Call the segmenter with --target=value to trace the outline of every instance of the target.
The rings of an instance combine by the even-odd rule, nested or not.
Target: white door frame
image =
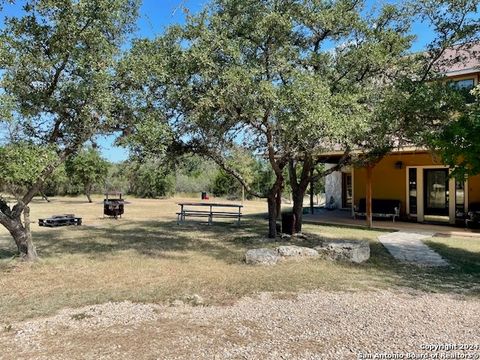
[[[406,166],[406,214],[410,215],[409,183],[409,168],[415,168],[417,172],[417,179],[416,177],[417,185],[417,212],[416,217],[418,222],[423,222],[425,217],[424,210],[424,183],[423,174],[425,169],[449,169],[449,166],[439,165],[429,165],[425,166]],[[450,177],[448,185],[449,197],[449,224],[455,224],[455,208],[456,202],[455,179]],[[464,199],[466,212],[468,209],[468,184],[465,180],[465,194]],[[413,213],[412,217],[416,215]]]

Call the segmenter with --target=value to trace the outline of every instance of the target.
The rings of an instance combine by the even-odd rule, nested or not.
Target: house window
[[[408,182],[409,186],[409,214],[416,215],[417,213],[417,169],[415,168],[410,168],[409,171],[409,178]]]
[[[449,82],[454,89],[459,91],[465,99],[467,103],[471,103],[475,101],[475,97],[469,92],[475,87],[474,79],[465,79],[461,80],[458,80]]]
[[[456,179],[455,182],[455,209],[456,217],[459,218],[463,218],[465,213],[465,183],[464,181],[460,181]]]

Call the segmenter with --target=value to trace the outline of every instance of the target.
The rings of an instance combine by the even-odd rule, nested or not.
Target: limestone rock
[[[245,260],[247,264],[262,265],[273,265],[277,263],[280,259],[280,257],[276,251],[271,249],[263,248],[253,249],[247,251],[245,255]]]
[[[319,256],[318,252],[312,248],[296,246],[297,245],[289,245],[287,246],[280,246],[273,249],[262,248],[258,249],[254,249],[248,250],[245,256],[245,260],[247,264],[275,265],[279,261],[285,259],[300,259],[310,257],[315,257]]]
[[[348,240],[332,240],[330,241],[325,241],[322,245],[315,247],[315,248],[322,257],[327,258],[333,260],[343,260],[352,262],[356,263],[360,263],[366,261],[370,258],[370,247],[368,241],[360,240],[362,241]]]
[[[294,245],[290,245],[286,246],[280,246],[274,249],[280,256],[285,257],[292,258],[292,257],[296,258],[301,257],[315,257],[319,255],[317,251],[314,249],[306,247],[302,247]]]

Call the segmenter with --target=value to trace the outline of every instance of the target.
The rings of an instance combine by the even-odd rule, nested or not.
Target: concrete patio
[[[417,223],[413,222],[399,221],[394,222],[390,219],[373,219],[373,225],[375,229],[383,230],[400,231],[422,233],[432,233],[436,236],[442,236],[453,237],[457,236],[470,237],[476,237],[480,238],[480,230],[476,229],[470,229],[448,225],[438,224]],[[321,208],[315,208],[315,214],[304,214],[303,217],[304,222],[328,225],[339,225],[366,228],[366,222],[365,218],[361,218],[353,219],[350,211],[346,210],[328,210]]]

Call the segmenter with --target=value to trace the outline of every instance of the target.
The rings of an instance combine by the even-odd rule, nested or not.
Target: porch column
[[[468,213],[469,209],[468,210],[469,204],[469,188],[468,177],[465,181],[464,186],[464,200],[465,214]]]
[[[456,206],[456,195],[455,182],[455,178],[450,178],[448,182],[449,200],[449,223],[451,224],[455,224],[456,212],[455,210]]]
[[[367,165],[366,170],[366,218],[367,226],[370,228],[374,227],[373,226],[372,211],[372,181],[373,165]]]
[[[312,167],[310,174],[310,180],[311,178],[310,185],[310,213],[313,214],[314,214],[314,188],[315,182],[313,177],[314,175],[314,168]]]
[[[351,167],[352,185],[352,196],[351,209],[351,213],[352,217],[355,217],[355,178],[354,171],[355,167],[353,166]]]

